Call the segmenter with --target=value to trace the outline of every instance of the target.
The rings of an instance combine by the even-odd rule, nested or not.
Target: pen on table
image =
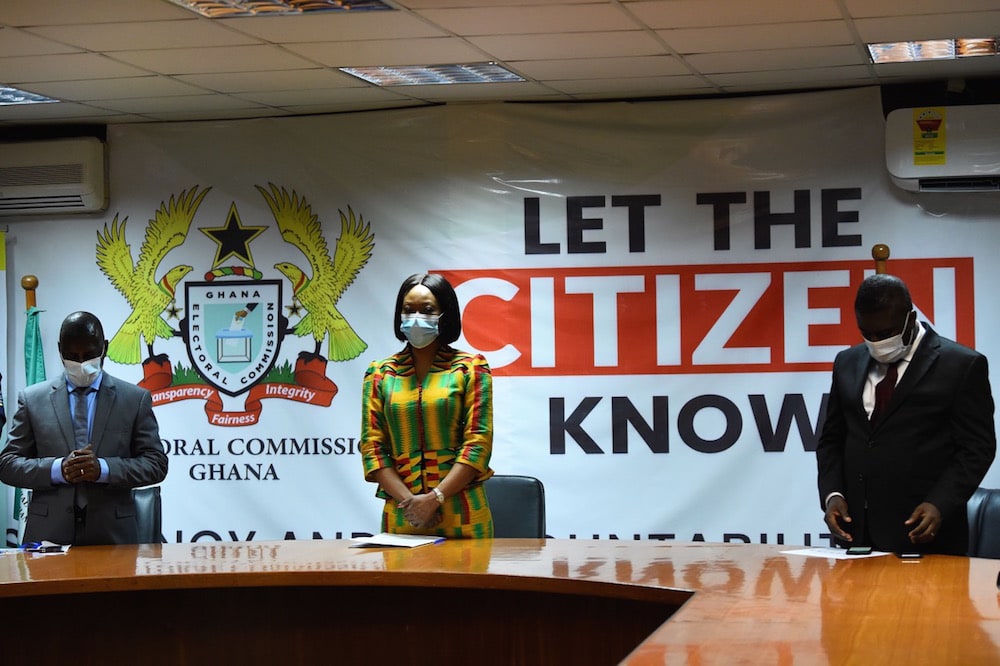
[[[44,545],[40,542],[30,542],[22,545],[20,548],[28,552],[38,552],[42,553],[55,552],[60,552],[63,550],[63,546],[55,544]]]

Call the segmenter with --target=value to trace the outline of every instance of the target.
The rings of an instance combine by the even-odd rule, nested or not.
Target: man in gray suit
[[[138,539],[133,488],[159,483],[166,477],[168,461],[162,446],[149,391],[104,373],[102,367],[108,344],[100,320],[86,311],[69,314],[61,325],[58,346],[66,372],[57,379],[32,385],[19,393],[6,447],[0,453],[0,482],[32,490],[24,537],[25,542],[47,540],[58,544],[91,545],[136,543]]]
[[[880,274],[865,278],[855,297],[855,314],[864,342],[839,353],[835,360],[826,416],[817,450],[819,494],[827,525],[840,544],[871,546],[880,551],[966,554],[969,546],[967,502],[994,460],[996,443],[987,358],[982,354],[938,335],[933,329],[917,320],[906,284],[895,276]]]

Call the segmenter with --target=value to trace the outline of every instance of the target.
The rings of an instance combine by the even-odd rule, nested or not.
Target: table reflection
[[[972,601],[970,593],[970,558],[932,555],[916,561],[901,561],[890,555],[883,558],[838,562],[823,580],[820,604],[822,619],[822,646],[831,664],[846,663],[859,661],[905,663],[999,663],[1000,654],[983,617]],[[995,618],[991,620],[993,637],[998,632]],[[964,627],[959,633],[948,629],[956,626]]]

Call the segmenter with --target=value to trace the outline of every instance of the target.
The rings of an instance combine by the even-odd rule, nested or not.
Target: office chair
[[[985,558],[1000,559],[1000,489],[977,488],[968,503],[969,532],[970,541],[969,546],[969,556]]]
[[[138,529],[138,544],[162,543],[162,519],[160,486],[149,487],[132,489],[136,508],[136,518]]]
[[[541,481],[535,477],[516,475],[494,475],[483,483],[493,517],[495,538],[545,538],[545,508],[544,487]]]
[[[160,486],[133,489],[132,493],[136,508],[136,518],[138,530],[138,544],[162,543],[162,516],[160,490]],[[17,543],[23,543],[25,521],[21,521],[17,538]],[[30,503],[32,490],[27,488],[27,502]]]

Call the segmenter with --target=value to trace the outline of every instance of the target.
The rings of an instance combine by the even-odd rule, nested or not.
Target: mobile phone
[[[847,549],[846,552],[847,555],[867,555],[872,553],[872,547],[868,546],[852,546]]]
[[[896,555],[901,559],[919,559],[923,557],[923,554],[918,552],[901,552]]]

